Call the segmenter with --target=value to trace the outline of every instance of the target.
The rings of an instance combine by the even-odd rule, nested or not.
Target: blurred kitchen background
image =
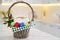
[[[32,7],[33,7],[35,14],[34,20],[35,19],[35,23],[36,25],[35,25],[35,28],[36,28],[44,32],[46,32],[60,38],[60,0],[0,0],[0,11],[4,11],[4,12],[7,12],[8,11],[8,9],[10,7],[11,4],[17,1],[25,1],[31,4]],[[17,15],[19,15],[20,12],[20,16],[22,16],[23,15],[24,16],[28,15],[26,13],[28,13],[29,16],[30,16],[29,14],[31,14],[31,11],[28,6],[25,5],[23,6],[20,5],[19,4],[18,5],[12,8],[12,12],[15,13],[15,14],[13,14],[16,17]],[[2,13],[0,13],[0,26],[2,26],[3,25],[3,16]],[[18,14],[16,14],[17,12]],[[24,12],[24,15],[23,15]],[[17,11],[17,10],[19,10]],[[25,11],[23,12],[23,11]],[[4,26],[6,26],[4,25]]]

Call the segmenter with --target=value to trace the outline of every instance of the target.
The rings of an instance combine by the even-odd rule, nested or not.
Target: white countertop
[[[46,33],[34,28],[31,28],[29,35],[29,37],[25,39],[17,39],[13,37],[13,33],[12,32],[9,28],[5,27],[0,27],[0,40],[60,40],[60,38],[58,38],[50,34]],[[5,29],[4,30],[4,28],[5,28]]]

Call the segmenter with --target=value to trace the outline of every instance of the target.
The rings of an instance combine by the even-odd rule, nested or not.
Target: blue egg
[[[24,22],[21,22],[20,25],[20,27],[24,27],[25,26]]]

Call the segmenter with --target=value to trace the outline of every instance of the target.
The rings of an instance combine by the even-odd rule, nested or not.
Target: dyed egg
[[[30,26],[34,26],[35,25],[33,21],[30,23]]]
[[[16,22],[14,26],[15,27],[20,27],[20,23],[18,22]]]
[[[11,25],[11,27],[14,27],[14,22],[12,22]]]
[[[25,26],[24,22],[21,22],[20,25],[20,27],[24,27]]]
[[[29,25],[28,21],[26,24],[25,22],[25,26],[29,26]]]

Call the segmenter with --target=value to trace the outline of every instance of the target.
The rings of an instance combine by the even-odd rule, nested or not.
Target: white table
[[[53,36],[50,34],[46,33],[34,28],[31,28],[29,35],[29,37],[25,39],[17,39],[13,37],[13,33],[10,31],[12,30],[6,27],[0,27],[0,40],[60,40],[60,38],[58,38],[54,36]]]

